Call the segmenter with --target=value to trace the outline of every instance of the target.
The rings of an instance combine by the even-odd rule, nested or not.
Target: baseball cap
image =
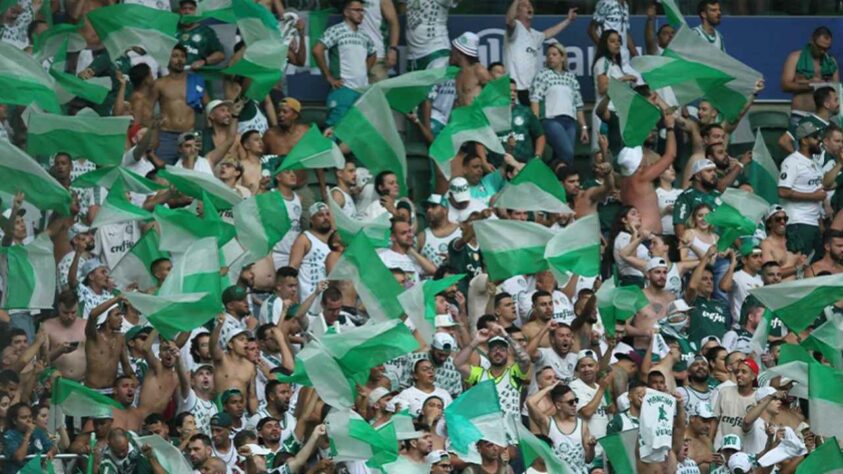
[[[230,302],[243,300],[247,298],[247,294],[246,290],[241,287],[237,285],[232,285],[225,289],[222,294],[222,300],[223,304],[227,304]]]
[[[755,391],[755,398],[756,402],[759,402],[768,396],[776,393],[776,389],[770,386],[766,386],[760,387]]]
[[[643,148],[639,146],[637,147],[625,147],[618,153],[617,164],[620,170],[621,176],[630,176],[636,172],[643,160]]]
[[[286,97],[279,102],[280,106],[286,105],[298,113],[302,113],[301,112],[302,107],[300,101],[294,98],[290,97]]]
[[[804,119],[800,121],[795,131],[794,135],[797,140],[817,134],[821,131],[814,122],[809,119]]]
[[[210,426],[216,426],[226,428],[231,428],[233,424],[231,417],[227,413],[223,412],[219,412],[210,418]]]
[[[152,331],[153,328],[149,326],[134,326],[126,332],[125,338],[127,342],[134,339],[143,333],[148,334]]]
[[[214,371],[214,366],[211,364],[206,363],[202,363],[197,365],[192,368],[191,373],[195,374],[201,370],[206,369],[212,372]]]
[[[732,474],[749,474],[752,470],[752,463],[748,454],[742,452],[738,452],[733,454],[730,458],[728,462],[728,468]]]
[[[435,450],[426,455],[425,462],[428,464],[436,464],[449,457],[450,456],[448,452],[444,450]]]
[[[240,329],[242,330],[233,331],[223,336],[221,341],[223,346],[227,351],[228,344],[230,341],[239,335],[245,333],[249,333],[248,329]]]
[[[688,305],[686,301],[682,298],[675,300],[669,304],[667,312],[668,316],[669,315],[677,313],[684,313],[694,308]]]
[[[585,358],[590,358],[596,361],[598,360],[598,357],[594,351],[589,349],[583,349],[585,350],[580,350],[577,354],[577,362]]]
[[[755,252],[761,252],[760,244],[757,239],[753,238],[746,238],[741,241],[740,249],[739,249],[741,256],[745,257],[750,255]]]
[[[215,99],[210,101],[205,107],[205,113],[206,117],[210,115],[217,106],[224,105],[230,105],[232,102],[228,100]]]
[[[646,269],[647,272],[659,268],[666,268],[668,267],[667,263],[665,259],[661,257],[652,257],[648,262]]]
[[[372,390],[369,394],[367,398],[368,403],[370,407],[373,406],[384,397],[392,393],[391,391],[384,387],[377,387]]]
[[[690,405],[688,411],[689,416],[696,416],[705,419],[711,419],[716,418],[710,406],[707,402],[698,402]]]
[[[197,135],[195,133],[191,132],[184,132],[178,136],[177,143],[179,145],[183,145],[186,141],[191,140],[195,140],[197,139]]]
[[[702,171],[710,169],[715,169],[716,167],[714,162],[706,158],[693,162],[692,171],[692,175],[696,174]]]
[[[98,268],[105,266],[99,259],[95,258],[91,258],[85,262],[82,266],[81,271],[84,279],[91,273]]]
[[[741,439],[738,435],[734,434],[728,434],[723,437],[717,450],[718,452],[727,449],[731,449],[739,452],[742,448],[742,443]]]
[[[643,361],[643,357],[639,353],[634,350],[630,350],[629,352],[623,353],[615,353],[614,355],[616,359],[621,360],[627,360],[631,361],[637,365],[637,367],[641,365]]]
[[[449,194],[456,202],[460,203],[469,201],[471,197],[468,181],[463,177],[455,177],[450,181],[449,188]]]
[[[421,205],[426,208],[432,206],[439,206],[443,205],[443,196],[439,194],[431,194]]]
[[[741,362],[742,363],[749,367],[753,374],[757,377],[760,371],[758,364],[751,358],[748,357]]]
[[[313,216],[317,214],[323,210],[328,210],[330,209],[328,205],[323,202],[319,201],[321,202],[317,202],[313,203],[308,209],[309,216]]]
[[[470,57],[478,58],[479,43],[479,39],[478,35],[472,32],[465,32],[451,42],[453,47]]]
[[[220,398],[222,403],[225,404],[228,400],[234,396],[238,396],[242,397],[243,396],[242,392],[238,389],[234,388],[236,389],[228,389],[223,392]]]
[[[506,346],[510,346],[509,345],[508,341],[504,338],[500,336],[494,336],[496,337],[492,337],[488,342],[489,347],[493,344],[502,344]]]
[[[780,212],[787,214],[786,210],[780,205],[776,204],[772,204],[766,212],[764,220],[766,221],[770,219],[771,217]]]
[[[444,328],[457,326],[458,324],[453,318],[451,314],[439,314],[435,316],[435,328],[445,327]]]
[[[454,338],[450,334],[441,332],[436,332],[433,336],[431,347],[438,350],[445,351],[453,351],[456,347],[456,342]]]

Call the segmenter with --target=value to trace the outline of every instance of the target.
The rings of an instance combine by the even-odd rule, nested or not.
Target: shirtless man
[[[825,253],[823,258],[813,263],[805,273],[806,277],[818,276],[825,273],[835,274],[839,273],[843,273],[843,230],[839,230],[835,228],[831,228],[826,231],[824,237],[824,241]]]
[[[152,93],[153,86],[155,82],[150,66],[145,63],[139,63],[130,69],[128,75],[128,80],[132,86],[132,92],[129,97],[129,106],[127,111],[123,99],[125,91],[126,77],[118,69],[115,74],[119,83],[117,96],[114,108],[114,115],[120,116],[130,112],[134,118],[134,122],[140,124],[145,127],[151,126],[154,114],[154,105],[150,100]]]
[[[249,412],[254,412],[257,408],[257,400],[253,385],[256,373],[255,365],[248,360],[246,348],[248,344],[248,335],[246,331],[235,332],[229,333],[229,338],[224,341],[220,341],[220,332],[226,320],[226,313],[221,313],[216,319],[216,324],[210,338],[210,347],[215,369],[214,374],[214,385],[219,393],[232,387],[247,395]],[[224,342],[225,350],[221,349],[220,342]]]
[[[782,276],[788,279],[795,277],[797,271],[805,262],[807,256],[801,254],[788,251],[786,246],[787,242],[786,228],[788,217],[784,208],[778,205],[773,205],[768,211],[765,217],[765,223],[767,231],[767,238],[762,241],[760,245],[762,252],[762,261],[765,262],[775,261],[781,266]]]
[[[66,289],[58,297],[58,316],[43,322],[41,327],[48,337],[47,343],[45,347],[52,366],[61,372],[63,377],[77,381],[82,381],[86,371],[86,361],[85,350],[81,343],[85,340],[85,332],[86,322],[77,316],[78,302],[75,292]]]
[[[479,95],[484,85],[491,80],[491,76],[484,66],[479,62],[478,53],[479,38],[475,33],[466,32],[452,41],[452,46],[450,62],[451,65],[460,67],[460,71],[456,77],[457,105],[466,106],[471,104],[475,97]]]
[[[720,455],[714,452],[712,432],[713,422],[716,419],[708,402],[697,402],[689,407],[689,422],[685,431],[685,438],[688,443],[688,456],[696,462],[700,470],[700,474],[708,474],[713,464],[720,464]]]
[[[122,375],[117,378],[113,385],[113,398],[125,408],[122,410],[113,410],[112,414],[113,418],[113,427],[136,431],[141,429],[146,413],[139,408],[133,406],[137,389],[138,381],[133,377]]]
[[[152,413],[163,414],[172,398],[174,393],[178,386],[178,376],[176,372],[176,366],[180,351],[174,342],[162,339],[159,346],[159,354],[157,358],[153,353],[152,344],[158,334],[157,330],[153,330],[146,339],[141,349],[149,368],[142,383],[139,408],[145,416]]]
[[[813,31],[811,42],[803,48],[789,54],[784,64],[781,76],[782,91],[793,94],[791,105],[791,128],[795,129],[801,119],[815,111],[815,107],[812,95],[816,84],[840,81],[839,70],[837,63],[833,56],[829,54],[832,44],[832,33],[826,26],[821,26]],[[806,67],[809,60],[811,67],[802,69],[802,65]]]
[[[676,140],[673,132],[675,121],[674,117],[663,108],[663,118],[667,133],[666,145],[664,154],[660,157],[651,149],[639,147],[622,149],[619,154],[618,161],[622,178],[620,184],[620,191],[621,201],[638,209],[641,215],[642,228],[647,229],[656,234],[662,234],[661,217],[658,205],[658,198],[655,191],[654,182],[666,168],[672,165],[676,155]]]
[[[677,298],[673,293],[665,289],[668,269],[666,259],[655,257],[648,262],[645,275],[647,280],[647,285],[643,291],[648,300],[649,304],[641,310],[630,320],[626,324],[626,333],[634,337],[633,342],[635,349],[646,350],[650,343],[655,325],[662,319],[666,317],[669,304]]]
[[[193,131],[195,124],[195,107],[200,107],[208,103],[209,99],[202,83],[194,84],[185,68],[187,53],[186,49],[180,45],[176,45],[173,49],[168,66],[169,74],[156,80],[152,88],[150,103],[159,105],[163,119],[163,128],[159,133],[159,145],[157,151],[158,157],[167,164],[174,165],[177,159],[177,139],[181,133]],[[199,104],[191,104],[194,95],[201,86],[203,95]],[[195,85],[188,95],[188,85]]]
[[[354,201],[353,196],[354,189],[357,185],[357,166],[353,160],[347,160],[343,167],[336,170],[337,186],[330,189],[330,196],[338,206],[343,213],[349,217],[355,218],[358,214],[358,210]]]
[[[264,152],[264,143],[261,134],[256,130],[248,130],[240,136],[240,144],[243,152],[239,161],[242,167],[242,176],[240,180],[240,184],[250,190],[253,195],[258,193],[260,189],[260,185],[262,168],[262,159]],[[274,173],[274,170],[269,171]]]
[[[562,184],[570,201],[574,204],[572,206],[576,218],[580,218],[597,212],[597,207],[614,188],[614,173],[611,163],[595,163],[594,170],[595,176],[600,185],[582,191],[579,172],[572,166],[564,167],[557,173],[557,177]]]
[[[117,375],[118,363],[122,364],[123,372],[129,374],[133,373],[129,363],[124,336],[121,332],[123,320],[123,311],[120,304],[125,301],[124,297],[118,296],[108,300],[93,308],[86,323],[85,330],[85,346],[86,368],[84,380],[85,385],[102,393],[109,394],[113,392],[113,383]],[[103,324],[98,324],[98,319],[105,313]]]
[[[299,122],[301,111],[301,103],[296,99],[288,97],[280,102],[278,108],[278,125],[269,129],[264,135],[263,139],[264,145],[264,153],[268,155],[276,155],[282,160],[302,138],[309,128],[308,126]],[[307,185],[308,178],[307,170],[296,170],[297,190]]]
[[[221,100],[211,100],[205,108],[205,115],[210,126],[203,129],[202,153],[209,157],[212,150],[218,150],[222,152],[215,155],[221,158],[237,156],[239,144],[237,139],[239,114],[242,110],[244,103],[240,101],[234,103]],[[212,161],[212,166],[216,165],[217,161]]]

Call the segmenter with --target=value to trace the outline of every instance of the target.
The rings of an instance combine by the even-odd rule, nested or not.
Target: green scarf
[[[814,66],[813,61],[814,59],[811,53],[811,45],[809,42],[801,51],[796,67],[796,73],[808,79],[814,78]],[[820,63],[821,77],[830,79],[837,70],[837,64],[830,55],[826,53],[823,56]]]

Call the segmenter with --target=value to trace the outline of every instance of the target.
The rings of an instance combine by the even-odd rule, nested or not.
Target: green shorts
[[[417,59],[409,60],[407,68],[408,72],[430,69],[441,67],[446,67],[448,64],[448,59],[450,56],[450,50],[445,49],[436,51],[430,54]]]
[[[818,226],[803,224],[788,224],[786,228],[787,250],[791,252],[798,253],[808,256],[815,251],[812,261],[819,260],[823,255],[823,244],[821,234]]]
[[[326,103],[328,107],[328,114],[326,120],[326,125],[330,127],[336,125],[351,108],[361,95],[361,93],[347,87],[343,87],[338,89],[332,89],[329,93],[326,99]]]

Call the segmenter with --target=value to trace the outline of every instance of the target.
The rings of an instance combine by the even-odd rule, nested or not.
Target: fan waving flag
[[[564,188],[551,170],[542,160],[534,159],[529,162],[495,198],[494,206],[498,208],[531,211],[544,211],[554,213],[570,213],[574,212],[566,204],[567,199]]]
[[[260,258],[269,254],[275,244],[280,241],[292,226],[283,198],[279,192],[266,192],[246,199],[234,206],[233,212],[238,241],[253,255]]]
[[[665,56],[642,55],[631,58],[631,64],[642,76],[651,89],[659,91],[669,88],[675,97],[678,105],[683,106],[692,102],[703,96],[710,90],[721,87],[735,78],[724,72],[700,63],[685,60],[681,58]]]
[[[612,434],[599,439],[598,442],[603,448],[613,468],[613,472],[620,474],[637,474],[636,461],[636,450],[638,443],[638,428]]]
[[[75,381],[58,376],[53,382],[51,400],[52,405],[60,407],[65,415],[83,417],[110,416],[114,410],[124,410],[123,406],[115,400],[86,387]]]
[[[71,53],[78,52],[86,48],[87,45],[85,40],[79,32],[80,28],[83,24],[59,24],[46,30],[39,34],[35,35],[33,47],[33,56],[40,61],[48,60],[56,55],[63,44],[67,43],[66,52]]]
[[[157,260],[170,258],[169,252],[159,250],[159,235],[155,229],[149,229],[116,264],[109,274],[119,288],[125,288],[135,283],[142,291],[162,283],[156,280],[152,272],[152,266]]]
[[[383,90],[389,104],[392,109],[405,114],[412,112],[415,107],[427,98],[432,87],[437,84],[456,77],[459,68],[451,66],[410,72],[377,82],[372,86]]]
[[[531,222],[526,222],[510,220],[484,220],[475,222],[474,227],[490,280],[504,280],[512,276],[536,273],[548,269],[548,264],[544,257],[547,244],[555,236],[554,232],[542,225]]]
[[[406,290],[397,297],[410,320],[418,331],[424,341],[430,341],[436,331],[435,322],[436,313],[435,306],[436,296],[464,278],[466,274],[458,274],[435,280],[427,280]]]
[[[628,147],[642,146],[662,116],[658,107],[650,102],[647,97],[641,95],[625,83],[609,77],[608,94],[612,101],[619,119],[621,133],[624,143]]]
[[[234,238],[236,233],[235,227],[221,220],[210,199],[206,197],[203,201],[204,217],[200,217],[190,209],[178,209],[172,210],[163,206],[156,206],[153,212],[153,216],[159,226],[161,238],[160,243],[161,250],[176,252],[184,252],[195,240],[205,237],[215,237],[221,247]]]
[[[511,118],[512,102],[510,90],[510,79],[507,74],[497,79],[491,81],[486,84],[478,95],[471,101],[471,106],[482,110],[493,130],[497,133],[503,133],[511,130]]]
[[[127,222],[152,220],[153,216],[151,212],[134,205],[128,200],[122,185],[118,182],[110,190],[104,202],[90,226],[94,228],[98,228],[106,225]]]
[[[331,210],[331,214],[335,222],[336,227],[343,242],[351,242],[358,233],[362,231],[369,239],[372,245],[379,248],[384,248],[390,246],[390,232],[391,224],[390,220],[391,216],[389,213],[384,213],[374,218],[365,220],[347,216],[342,210],[330,194],[328,201]]]
[[[334,142],[322,134],[316,124],[312,124],[310,129],[306,132],[285,158],[273,174],[277,174],[285,170],[317,169],[326,168],[343,168],[345,161],[342,152]]]
[[[203,195],[207,194],[217,209],[228,210],[243,200],[238,193],[214,176],[203,172],[168,165],[166,169],[159,171],[159,176],[165,179],[183,193],[197,199],[203,199]]]
[[[452,111],[448,123],[430,146],[429,155],[448,179],[451,175],[451,168],[450,163],[457,154],[460,148],[464,143],[472,141],[480,143],[495,153],[504,154],[505,152],[495,131],[489,121],[487,116],[480,107],[470,106],[457,108]]]
[[[636,286],[626,286],[618,287],[614,279],[610,279],[602,284],[596,293],[598,309],[602,321],[607,335],[611,336],[615,336],[615,323],[628,320],[640,310],[649,304],[649,301],[640,288]]]
[[[0,42],[0,103],[28,106],[34,103],[46,110],[53,112],[59,112],[60,106],[55,90],[55,81],[32,56],[6,42]]]
[[[43,211],[48,210],[54,210],[64,215],[70,215],[71,194],[32,158],[6,140],[0,140],[0,183],[0,190],[13,195],[20,191],[26,193],[26,201]]]
[[[779,202],[778,189],[778,182],[779,170],[772,157],[764,141],[762,133],[759,129],[756,133],[756,139],[754,147],[752,151],[752,160],[745,170],[749,185],[752,186],[754,193],[761,197],[768,202],[775,205]]]
[[[118,166],[121,162],[131,117],[101,117],[90,109],[86,109],[73,116],[68,116],[31,111],[27,123],[28,131],[27,150],[31,155],[46,157],[61,152],[70,154],[72,158],[85,158],[101,166]]]
[[[772,285],[751,289],[750,293],[754,296],[785,323],[793,332],[800,332],[810,327],[820,315],[825,307],[843,299],[843,273],[798,280],[787,281]]]
[[[96,104],[102,104],[111,89],[112,84],[110,78],[106,77],[94,77],[88,80],[83,79],[71,73],[66,72],[68,40],[65,40],[56,53],[52,64],[49,71],[50,75],[54,78],[58,86],[57,95],[61,103],[67,103],[75,97],[81,98]]]
[[[769,203],[757,195],[753,193],[734,188],[728,188],[719,198],[724,202],[706,216],[706,221],[717,228],[720,235],[717,245],[718,251],[724,251],[731,246],[739,237],[752,236],[755,232],[757,223],[761,221],[769,207]]]
[[[128,169],[121,166],[115,167],[104,167],[85,173],[72,181],[71,186],[78,188],[88,188],[98,186],[110,189],[116,183],[121,183],[126,191],[142,194],[151,194],[159,190],[167,189],[166,187],[141,176]]]
[[[5,256],[7,271],[5,277],[6,285],[3,289],[3,308],[10,309],[53,309],[56,283],[55,261],[53,253],[53,243],[46,232],[40,234],[31,242],[25,245],[16,245],[0,248],[0,255]]]
[[[137,46],[141,47],[161,65],[168,64],[173,47],[177,44],[176,35],[180,18],[177,14],[136,4],[117,4],[91,10],[87,13],[87,17],[106,49],[112,61],[124,55],[128,49]]]
[[[548,242],[544,256],[548,263],[550,268],[560,285],[569,278],[571,273],[586,277],[593,277],[598,275],[601,261],[600,252],[601,238],[599,218],[593,213],[575,221],[564,228]]]
[[[809,380],[808,388],[809,396],[809,407],[811,431],[819,435],[829,437],[843,437],[843,425],[840,421],[843,417],[843,371],[819,364],[808,364]]]
[[[445,408],[444,413],[452,448],[459,454],[468,454],[470,446],[482,439],[501,446],[507,446],[506,430],[504,428],[504,415],[501,410],[498,392],[494,380],[486,380],[477,384],[463,393],[449,405]]]

